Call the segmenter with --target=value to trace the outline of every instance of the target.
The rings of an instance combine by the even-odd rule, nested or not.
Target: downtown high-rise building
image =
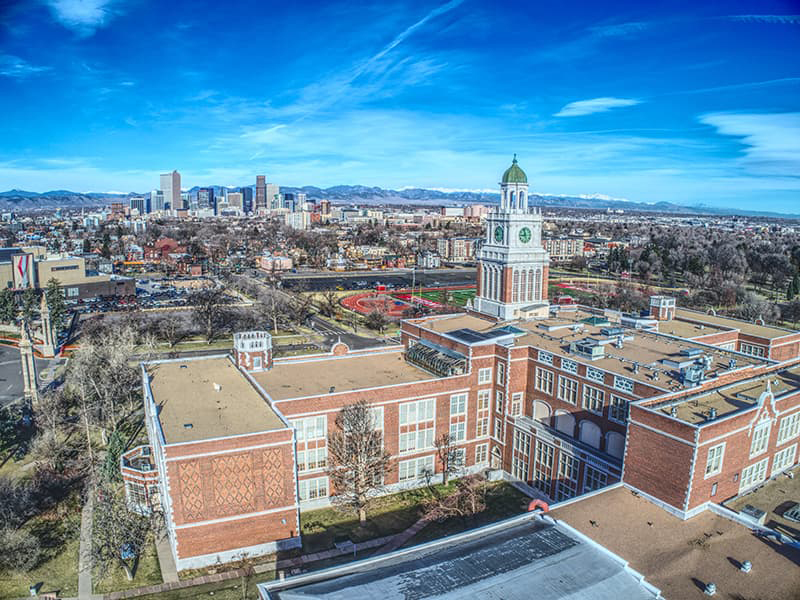
[[[256,176],[255,201],[255,209],[257,210],[261,208],[270,208],[267,204],[267,192],[266,177],[262,175]]]
[[[247,213],[253,212],[254,208],[253,203],[253,190],[250,186],[239,188],[242,195],[242,212]]]
[[[197,200],[198,210],[209,210],[214,214],[216,214],[216,200],[213,186],[208,188],[200,188],[197,193]]]
[[[160,190],[153,190],[150,194],[150,212],[160,212],[166,210],[164,205],[165,201],[163,192]]]
[[[164,200],[164,209],[174,210],[179,208],[183,208],[181,196],[181,178],[179,173],[174,170],[173,172],[160,175],[160,188],[163,194]]]

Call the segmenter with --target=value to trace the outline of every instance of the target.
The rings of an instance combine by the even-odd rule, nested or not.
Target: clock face
[[[499,243],[503,241],[504,235],[503,227],[501,226],[497,226],[494,231],[494,237],[495,241]]]
[[[531,232],[529,228],[527,227],[523,227],[519,232],[519,238],[521,242],[526,244],[527,243],[531,240]]]

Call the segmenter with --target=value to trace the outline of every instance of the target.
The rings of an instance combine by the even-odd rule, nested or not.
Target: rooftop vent
[[[335,386],[330,386],[329,390],[329,394],[331,394],[335,392]]]
[[[188,367],[188,365],[182,364],[181,366],[180,364],[180,369],[187,369]]]
[[[600,330],[601,334],[609,337],[623,334],[624,329],[619,327],[605,327]]]
[[[184,429],[191,429],[193,428],[193,424],[191,423],[186,423],[183,425]]]
[[[222,388],[222,386],[221,385],[217,383],[213,383],[213,387],[216,392],[220,392]]]
[[[674,407],[671,407],[670,413],[672,417],[677,417],[678,410],[677,406],[672,406]]]
[[[681,349],[680,353],[682,356],[693,357],[697,357],[703,353],[703,348],[685,348]]]
[[[708,420],[712,420],[716,419],[717,415],[717,411],[715,407],[711,407],[709,411]]]

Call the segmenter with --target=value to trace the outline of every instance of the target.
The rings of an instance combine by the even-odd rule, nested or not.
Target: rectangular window
[[[800,412],[796,412],[783,418],[782,418],[780,422],[777,438],[777,444],[782,444],[798,436],[800,432]]]
[[[399,481],[405,481],[422,478],[428,472],[432,474],[434,471],[434,456],[428,456],[399,462]]]
[[[602,370],[592,367],[587,367],[586,372],[586,377],[591,380],[598,383],[604,383],[604,373]]]
[[[478,401],[478,410],[485,410],[489,409],[490,397],[491,390],[486,389],[484,390],[479,390],[477,395]]]
[[[420,428],[414,431],[402,432],[399,435],[399,451],[401,454],[415,452],[431,448],[434,446],[434,427],[431,425],[424,428]]]
[[[559,376],[558,391],[558,399],[576,405],[578,388],[578,383],[576,380],[562,376]]]
[[[400,416],[399,425],[408,425],[421,422],[432,421],[434,417],[435,398],[430,398],[401,404],[399,408]]]
[[[503,423],[501,419],[495,419],[495,432],[494,437],[501,442],[504,441],[503,431]]]
[[[496,380],[498,385],[505,385],[505,363],[497,363],[497,376]]]
[[[320,498],[324,498],[328,496],[328,477],[321,477],[312,479],[298,480],[298,490],[300,501],[306,501]]]
[[[298,442],[323,439],[326,439],[326,426],[327,420],[325,416],[315,416],[290,421],[290,425],[296,430],[296,437]]]
[[[789,446],[778,452],[774,455],[772,473],[774,475],[783,471],[794,465],[796,453],[797,444],[794,444]]]
[[[539,350],[538,353],[538,361],[545,364],[552,365],[553,363],[553,354],[545,351]]]
[[[467,393],[461,393],[461,394],[450,395],[450,416],[462,415],[466,414]]]
[[[577,375],[578,373],[578,363],[574,361],[568,359],[562,358],[561,361],[561,368],[565,371]]]
[[[767,475],[767,467],[769,458],[765,458],[760,461],[743,469],[741,473],[740,482],[740,493],[752,487],[765,480]]]
[[[556,487],[556,501],[558,502],[566,500],[575,496],[577,492],[578,460],[562,452],[560,456],[558,471],[558,479]]]
[[[480,444],[475,447],[475,464],[478,465],[488,464],[488,444]]]
[[[490,366],[486,368],[480,368],[478,372],[478,384],[487,384],[491,383],[492,379],[492,370]]]
[[[601,390],[584,384],[583,389],[583,408],[591,412],[598,414],[602,414],[604,405],[604,392]]]
[[[709,448],[708,452],[707,461],[705,472],[705,476],[706,478],[717,474],[721,472],[725,447],[725,443]]]
[[[75,287],[69,287],[71,288],[67,288],[67,296],[70,297],[75,297],[79,296],[79,288]]]
[[[750,458],[754,457],[766,451],[768,445],[771,426],[771,422],[767,420],[761,422],[753,428],[752,438],[750,450]]]
[[[528,463],[530,451],[530,447],[531,435],[515,429],[514,434],[512,464],[512,475],[519,480],[527,481],[528,477]]]
[[[586,493],[597,490],[603,487],[607,484],[607,474],[586,464],[584,479],[583,492]]]
[[[626,378],[614,375],[614,388],[624,392],[633,392],[634,386],[634,381]]]
[[[629,402],[627,399],[615,395],[611,395],[609,409],[609,418],[614,421],[625,424],[628,420]]]
[[[537,439],[535,446],[533,485],[549,495],[552,477],[552,473],[554,458],[554,448],[548,444]]]
[[[481,438],[489,435],[489,417],[487,416],[477,418],[476,437]]]
[[[519,416],[522,414],[523,392],[517,392],[512,394],[511,409],[511,416]]]
[[[535,389],[549,395],[553,393],[553,385],[554,377],[553,372],[542,368],[536,367],[535,385]]]
[[[504,392],[497,389],[496,394],[496,405],[495,407],[497,412],[502,414],[504,411]]]
[[[459,423],[451,423],[449,432],[452,441],[457,442],[463,442],[466,438],[466,422],[461,422]]]
[[[754,345],[745,343],[740,343],[740,352],[753,356],[758,357],[766,357],[766,352],[763,346]]]
[[[298,471],[301,472],[324,468],[327,466],[327,448],[325,447],[313,449],[298,450],[297,455]]]
[[[370,411],[371,411],[372,422],[373,428],[377,431],[383,431],[384,413],[384,407],[371,407]]]

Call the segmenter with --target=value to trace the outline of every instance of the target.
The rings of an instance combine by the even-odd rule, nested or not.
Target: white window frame
[[[427,398],[419,400],[403,403],[399,407],[399,425],[412,425],[435,420],[435,398]]]
[[[462,442],[466,440],[466,422],[462,421],[461,422],[451,423],[449,428],[449,432],[451,441],[456,442]]]
[[[554,382],[554,373],[550,370],[539,367],[536,367],[535,376],[535,389],[549,395],[552,395]]]
[[[769,441],[771,430],[771,421],[766,419],[758,423],[753,427],[750,448],[749,458],[753,458],[766,452],[769,446]]]
[[[496,418],[495,421],[495,425],[494,438],[501,442],[504,442],[504,430],[503,423],[502,419]]]
[[[505,363],[498,362],[496,367],[497,371],[496,376],[496,381],[497,385],[505,385],[506,377],[506,367]]]
[[[773,460],[772,475],[775,475],[793,466],[796,458],[797,442],[775,453]]]
[[[724,442],[708,448],[704,479],[717,475],[722,471],[723,466],[726,443]]]
[[[782,444],[797,437],[800,432],[800,411],[797,411],[782,418],[779,425],[777,440],[777,444]]]
[[[765,458],[743,469],[740,476],[740,493],[741,493],[754,487],[767,479],[767,468],[769,460],[769,456]]]
[[[327,498],[329,494],[329,480],[327,476],[308,479],[298,479],[298,496],[301,502],[323,498]]]
[[[482,390],[478,390],[477,397],[477,410],[487,410],[490,408],[491,400],[491,389],[484,389]]]
[[[630,401],[623,397],[612,394],[611,393],[608,408],[608,416],[609,420],[622,424],[626,424],[628,420]],[[624,413],[624,419],[619,418],[620,413]]]
[[[478,417],[476,423],[476,437],[481,438],[488,437],[489,433],[489,428],[490,418],[488,414],[487,415]]]
[[[398,450],[400,454],[409,454],[424,451],[433,448],[435,444],[435,428],[432,423],[431,425],[405,432],[400,433],[398,439]]]
[[[605,392],[598,388],[585,384],[583,385],[582,402],[582,407],[586,410],[594,414],[602,415],[603,413],[605,402]]]
[[[488,450],[489,446],[487,442],[483,444],[479,444],[475,446],[475,464],[480,465],[489,464],[489,452]]]
[[[455,416],[466,415],[467,409],[467,393],[458,393],[450,396],[450,417]]]
[[[492,382],[492,367],[486,367],[478,370],[478,385],[491,384]]]
[[[500,390],[496,390],[495,397],[495,409],[497,413],[504,414],[505,395],[504,391]]]
[[[573,405],[577,405],[578,394],[579,390],[579,381],[565,376],[559,375],[558,382],[557,398],[562,401]],[[570,399],[568,398],[566,392],[569,392]]]
[[[523,396],[523,392],[516,392],[512,394],[510,412],[511,416],[518,416],[522,415]]]
[[[306,448],[302,450],[297,450],[297,458],[298,472],[303,473],[326,468],[327,466],[327,446],[315,448]],[[313,463],[313,467],[309,466]]]
[[[615,374],[613,387],[616,389],[624,392],[633,393],[634,389],[634,381],[630,379],[616,375]]]
[[[427,455],[429,456],[420,457],[398,462],[398,481],[409,481],[421,479],[424,475],[426,469],[433,473],[434,471],[434,455]]]
[[[290,425],[296,430],[296,440],[299,442],[304,442],[316,440],[324,440],[327,436],[327,419],[325,415],[320,415],[291,420]]]
[[[600,489],[604,487],[608,484],[608,473],[607,473],[588,464],[584,465],[584,472],[583,493],[586,493]]]

